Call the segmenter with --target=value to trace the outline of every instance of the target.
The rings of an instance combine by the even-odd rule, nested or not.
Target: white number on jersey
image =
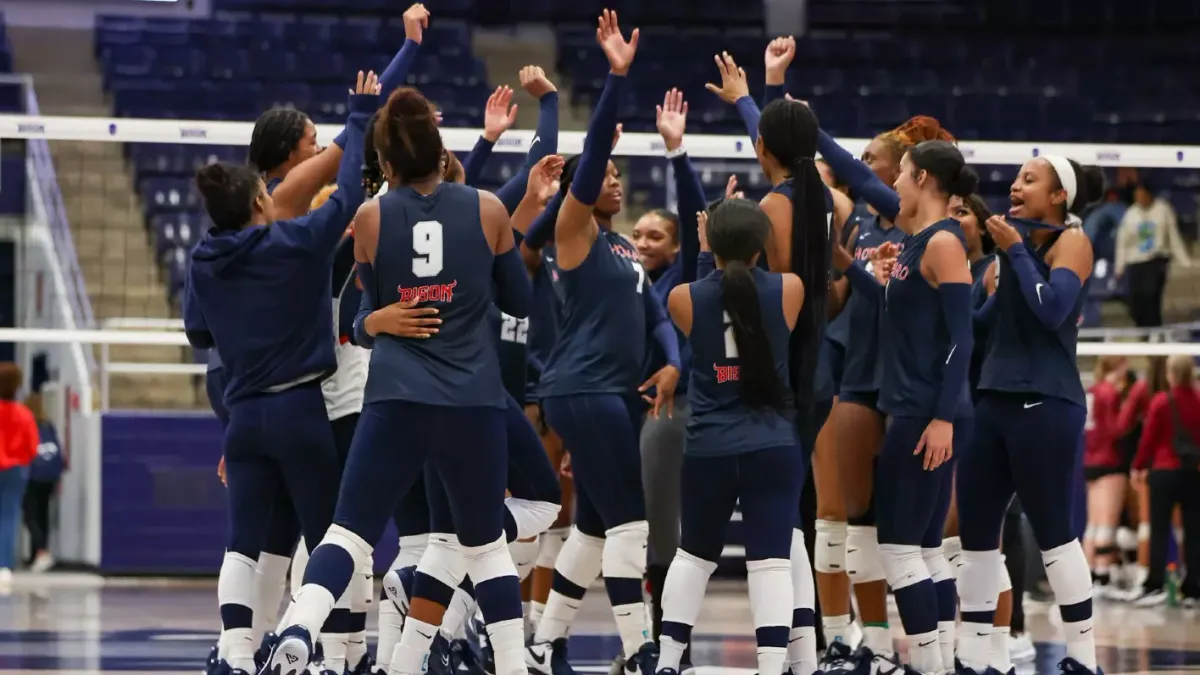
[[[645,283],[646,273],[644,268],[640,262],[635,261],[631,263],[638,276],[636,289],[639,294],[643,294],[643,287]]]
[[[1093,408],[1094,406],[1094,396],[1090,391],[1086,395],[1086,407],[1085,430],[1091,430],[1095,427],[1094,412]]]
[[[443,225],[437,221],[419,221],[412,228],[414,257],[412,263],[412,273],[418,277],[426,277],[435,276],[443,270],[444,259],[443,238]]]
[[[734,359],[738,358],[738,352],[733,328],[731,319],[727,312],[723,312],[724,326],[724,333],[725,355],[727,359]]]
[[[518,319],[517,318],[506,314],[502,314],[502,322],[500,335],[502,341],[522,344],[526,344],[529,323],[528,318]]]

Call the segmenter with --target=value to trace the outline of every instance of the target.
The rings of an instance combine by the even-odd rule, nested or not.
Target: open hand
[[[562,156],[555,155],[549,155],[542,158],[530,171],[527,183],[526,195],[531,198],[536,199],[536,203],[541,204],[550,199],[559,190],[559,183],[565,162]]]
[[[485,110],[484,129],[482,136],[493,144],[515,123],[518,110],[518,105],[511,105],[513,94],[512,88],[506,86],[499,86],[488,99]]]
[[[417,307],[418,301],[414,299],[393,303],[371,313],[364,322],[364,329],[373,337],[383,334],[399,337],[420,338],[428,338],[438,333],[438,327],[443,321],[435,317],[439,312],[435,307]]]
[[[605,9],[598,20],[597,41],[603,50],[609,62],[612,74],[623,76],[627,74],[636,54],[640,33],[636,28],[632,31],[629,41],[625,40],[619,29],[617,11]]]
[[[952,446],[953,438],[953,427],[951,423],[943,420],[934,419],[928,425],[922,435],[913,454],[918,455],[925,452],[923,464],[925,470],[932,471],[951,458],[953,450]]]
[[[656,125],[668,151],[676,150],[681,146],[686,126],[686,119],[688,108],[686,101],[684,101],[682,92],[674,88],[664,94],[663,103],[656,107]]]
[[[639,387],[639,392],[643,394],[642,399],[652,406],[650,413],[653,418],[659,418],[660,412],[664,407],[668,418],[673,417],[673,403],[675,391],[680,375],[679,369],[672,365],[667,365],[660,369]],[[655,387],[655,395],[652,399],[646,392]]]
[[[737,66],[732,56],[725,52],[714,57],[721,76],[721,82],[720,86],[710,83],[705,84],[706,89],[720,97],[725,103],[734,104],[739,99],[745,96],[749,96],[749,88],[745,71]]]
[[[364,75],[363,71],[357,72],[356,87],[349,93],[357,95],[369,94],[378,95],[380,92],[380,87],[377,76],[373,71],[369,71]]]
[[[708,215],[707,211],[700,211],[696,213],[698,226],[698,235],[701,252],[711,252],[707,239],[707,231]]]
[[[736,174],[730,174],[725,190],[724,195],[726,199],[730,199],[734,198],[741,199],[745,198],[744,192],[740,191],[738,188],[738,182]]]

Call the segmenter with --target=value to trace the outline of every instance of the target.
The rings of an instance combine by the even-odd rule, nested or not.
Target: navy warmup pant
[[[559,478],[547,455],[540,438],[525,414],[523,406],[510,395],[505,415],[508,449],[507,489],[512,498],[561,504],[562,498]]]
[[[789,559],[794,523],[782,515],[792,512],[799,501],[806,471],[800,446],[784,446],[764,449],[742,454],[719,456],[684,455],[681,480],[681,548],[699,558],[718,563],[725,541],[726,530],[735,506],[740,504],[743,537],[747,560],[761,560],[773,558]]]
[[[969,445],[971,438],[971,422],[969,418],[956,420],[953,424],[953,456],[931,472],[924,469],[925,454],[913,454],[931,418],[893,417],[886,431],[877,466],[877,475],[881,478],[874,484],[879,543],[933,548],[941,545],[943,530],[950,503],[956,457]]]
[[[428,466],[426,490],[431,501],[437,500],[430,480],[435,477],[444,491],[447,515],[462,547],[482,546],[498,539],[503,531],[503,504],[507,454],[504,411],[496,408],[435,406],[398,400],[369,403],[363,409],[342,480],[334,522],[370,542],[378,541],[389,517],[393,516],[402,495],[411,498],[410,490]]]
[[[544,398],[542,404],[546,420],[562,439],[565,447],[570,450],[576,490],[576,527],[584,534],[603,539],[607,530],[628,523],[645,520],[645,507],[641,481],[640,430],[644,406],[636,396],[622,396],[615,394],[581,394]]]
[[[324,402],[319,383],[313,381],[279,393],[265,394],[239,401],[230,407],[230,421],[223,441],[230,509],[231,531],[229,550],[255,560],[263,548],[276,505],[285,500],[297,506],[296,512],[310,550],[320,542],[331,521],[337,497],[334,488],[341,473],[333,433],[324,412]]]
[[[212,409],[224,428],[228,428],[229,420],[229,411],[224,402],[224,393],[227,383],[227,378],[223,368],[209,369],[206,374],[206,392]]]
[[[995,549],[1000,540],[1003,518],[1011,497],[1016,493],[1041,550],[1049,550],[1077,539],[1080,510],[1076,504],[1082,484],[1080,473],[1082,450],[1081,437],[1086,415],[1085,409],[1066,400],[985,391],[976,408],[975,429],[972,444],[961,456],[957,476],[957,501],[963,549],[978,551]]]

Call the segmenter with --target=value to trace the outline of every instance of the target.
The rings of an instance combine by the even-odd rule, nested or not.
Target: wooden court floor
[[[198,673],[216,634],[215,581],[147,580],[104,580],[86,575],[18,576],[11,589],[0,592],[0,675]],[[1101,667],[1110,675],[1125,673],[1176,673],[1200,670],[1200,611],[1177,609],[1136,609],[1116,603],[1097,601],[1097,634]],[[698,625],[694,656],[701,675],[754,675],[755,650],[744,583],[718,582],[711,587]],[[602,588],[598,586],[589,592],[572,635],[571,660],[580,673],[605,673],[620,644]],[[1036,663],[1021,670],[1020,675],[1057,672],[1056,664],[1064,653],[1057,612],[1049,605],[1027,601],[1028,627],[1039,651]]]

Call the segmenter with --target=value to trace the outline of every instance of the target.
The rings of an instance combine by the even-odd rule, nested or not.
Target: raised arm
[[[617,126],[618,101],[626,83],[627,74],[637,50],[639,31],[634,29],[628,42],[622,37],[615,12],[606,9],[598,21],[597,38],[610,64],[611,70],[589,126],[582,155],[568,194],[564,199],[555,224],[555,236],[559,266],[565,270],[571,270],[580,265],[588,254],[598,235],[598,225],[591,214],[601,191],[612,149],[612,138]]]
[[[294,167],[272,193],[279,219],[291,219],[307,214],[313,197],[336,177],[343,153],[348,147],[350,129],[346,128],[323,151]],[[406,41],[379,78],[380,96],[384,100],[397,88],[404,83],[419,50],[424,28],[428,26],[429,13],[422,4],[418,3],[409,8],[404,14]]]
[[[866,165],[847,151],[822,129],[818,137],[818,151],[838,179],[848,185],[851,193],[857,197],[864,200],[888,221],[894,221],[899,212],[899,196],[892,187],[887,185]]]
[[[1063,232],[1051,250],[1050,271],[1048,279],[1039,271],[1019,232],[1001,216],[993,216],[987,220],[987,228],[996,244],[1008,258],[1027,304],[1045,327],[1056,331],[1072,312],[1085,281],[1091,273],[1093,262],[1091,243],[1081,228],[1069,228]]]
[[[515,245],[511,220],[503,204],[491,193],[480,191],[480,212],[485,230],[489,230],[495,256],[493,271],[493,278],[496,290],[495,303],[503,312],[518,319],[527,317],[531,306],[532,286],[519,251]]]
[[[306,248],[321,256],[331,256],[335,248],[365,197],[361,173],[363,160],[363,137],[368,119],[379,107],[378,84],[373,73],[369,73],[364,77],[360,72],[356,92],[350,96],[346,138],[347,146],[337,173],[337,189],[325,204],[311,213],[294,219],[276,221],[271,228],[271,236],[281,237],[298,247]]]
[[[514,213],[524,194],[531,169],[544,157],[557,154],[559,123],[558,98],[557,90],[545,75],[544,70],[537,66],[526,66],[520,73],[520,81],[523,89],[539,101],[539,115],[534,138],[527,153],[523,168],[496,191],[496,195],[506,207],[510,214]]]
[[[666,93],[662,104],[656,108],[656,124],[665,146],[667,157],[672,164],[678,202],[677,209],[679,220],[680,251],[676,262],[682,267],[681,283],[689,283],[697,278],[697,257],[700,253],[697,214],[706,208],[705,196],[701,182],[690,161],[683,144],[688,107],[679,89],[672,89]]]
[[[725,102],[735,106],[745,125],[752,142],[756,141],[758,134],[758,126],[760,115],[758,107],[750,96],[748,81],[744,70],[737,66],[733,58],[727,52],[714,56],[721,78],[720,86],[709,83],[705,85],[707,89],[717,95]]]
[[[513,90],[507,86],[499,86],[489,97],[485,106],[484,131],[469,155],[462,162],[465,176],[464,181],[466,185],[472,186],[476,185],[497,141],[516,121],[518,106],[512,105]]]
[[[764,59],[766,71],[766,87],[762,104],[764,108],[773,101],[785,97],[786,77],[787,70],[795,55],[796,45],[795,38],[791,36],[774,38],[767,46]]]

